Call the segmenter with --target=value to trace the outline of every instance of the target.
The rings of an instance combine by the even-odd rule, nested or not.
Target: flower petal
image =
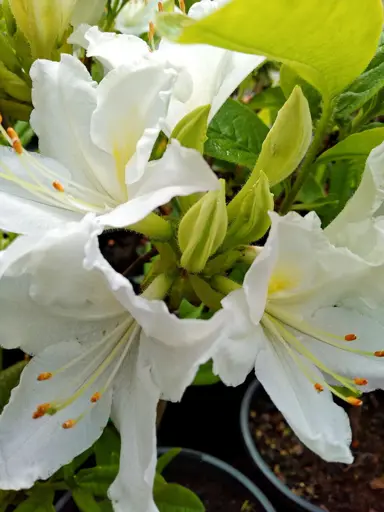
[[[63,54],[60,62],[41,60],[36,61],[30,70],[33,83],[32,99],[35,108],[31,116],[31,124],[38,136],[40,150],[43,154],[53,157],[69,169],[75,181],[97,190],[113,197],[119,197],[120,190],[113,171],[113,161],[110,156],[93,144],[90,135],[91,116],[96,107],[96,83],[92,81],[91,77],[83,64],[77,59],[69,55]]]
[[[353,353],[327,345],[307,336],[303,337],[304,345],[329,368],[339,374],[352,379],[357,378],[363,378],[368,380],[368,384],[360,388],[365,392],[384,387],[384,363],[382,359],[373,356],[374,352],[384,350],[384,326],[357,311],[339,307],[330,307],[318,310],[310,320],[312,324],[316,325],[324,332],[328,332],[343,338],[346,334],[356,334],[357,340],[349,342],[342,341],[338,342],[342,347],[372,352],[371,357]]]
[[[49,415],[36,419],[31,417],[39,404],[50,403],[54,400],[67,397],[66,393],[73,394],[76,390],[77,374],[68,370],[48,380],[39,382],[36,377],[41,373],[59,368],[84,351],[77,342],[69,342],[50,347],[31,361],[23,372],[19,386],[13,390],[10,401],[0,417],[0,486],[3,490],[29,488],[39,479],[47,479],[63,465],[67,463],[90,446],[97,440],[108,420],[111,406],[111,392],[105,393],[95,406],[91,405],[90,398],[97,389],[96,383],[88,389],[86,393],[72,404],[53,415]],[[86,411],[85,415],[73,428],[67,429],[62,428],[62,424],[69,419],[75,419]]]
[[[176,76],[175,71],[157,63],[144,63],[133,71],[130,66],[124,66],[114,69],[103,79],[98,88],[98,103],[97,108],[92,117],[91,128],[92,138],[97,145],[114,157],[117,178],[122,190],[126,187],[126,165],[135,154],[137,144],[145,133],[145,129],[158,127],[159,119],[165,116],[170,95]],[[135,174],[135,179],[142,174],[143,169],[138,169]]]
[[[219,335],[219,339],[214,348],[213,359],[214,364],[213,369],[214,373],[220,376],[221,380],[227,385],[232,386],[236,386],[244,382],[247,376],[254,367],[254,363],[258,352],[260,348],[258,341],[260,334],[261,327],[252,323],[248,313],[249,309],[243,288],[229,294],[222,302],[225,313],[225,324]]]
[[[317,393],[313,385],[306,377],[284,346],[277,340],[272,340],[263,335],[259,340],[262,345],[256,360],[255,371],[258,378],[276,406],[282,413],[289,424],[296,434],[310,449],[329,462],[338,462],[351,463],[353,459],[349,447],[351,440],[351,432],[348,417],[344,410],[333,402],[331,393],[326,389],[321,393]],[[313,365],[309,370],[314,379],[323,382],[323,377]],[[303,364],[310,366],[303,359]]]
[[[116,226],[125,226],[133,224],[142,219],[159,206],[168,203],[174,196],[186,196],[195,192],[213,190],[218,188],[218,179],[200,154],[194,150],[182,147],[176,140],[172,140],[163,157],[159,160],[149,162],[141,179],[135,183],[129,186],[129,200],[108,213],[99,218],[105,225]]]
[[[81,24],[86,23],[92,25],[98,23],[103,13],[105,6],[105,0],[77,0],[74,10],[71,17],[71,24],[75,27]]]
[[[155,14],[157,10],[157,0],[136,0],[127,3],[118,15],[115,22],[116,29],[125,34],[132,34],[138,36],[148,31],[149,22],[154,20]]]
[[[117,477],[109,489],[109,496],[113,503],[115,512],[126,512],[130,510],[137,512],[158,512],[153,500],[153,483],[156,465],[156,409],[160,395],[159,391],[154,385],[151,380],[149,368],[139,366],[136,353],[132,350],[120,374],[120,380],[115,386],[112,414],[113,420],[121,434],[121,442],[120,469]]]

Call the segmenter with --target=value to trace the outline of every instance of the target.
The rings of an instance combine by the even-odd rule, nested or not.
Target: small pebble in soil
[[[357,412],[355,408],[347,409],[351,421],[353,436],[352,449],[355,459],[353,464],[327,463],[305,447],[294,434],[285,421],[280,412],[276,410],[265,393],[258,393],[257,402],[252,405],[249,418],[250,431],[253,435],[258,450],[280,480],[288,486],[294,494],[308,500],[326,512],[384,512],[384,392],[378,391],[365,395],[363,405]]]

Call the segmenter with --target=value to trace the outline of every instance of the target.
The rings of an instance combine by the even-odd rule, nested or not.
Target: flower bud
[[[33,58],[50,58],[55,47],[60,45],[64,34],[68,27],[71,16],[77,0],[8,0],[17,25],[28,41],[30,45]]]
[[[248,191],[244,198],[235,218],[229,226],[226,237],[223,243],[223,249],[227,250],[236,246],[249,244],[261,238],[266,232],[270,225],[270,220],[268,212],[274,208],[273,195],[270,191],[268,178],[261,170],[259,179],[255,185]]]
[[[287,178],[298,166],[305,155],[311,142],[312,132],[312,122],[308,103],[299,86],[296,86],[288,99],[279,112],[275,122],[263,143],[261,152],[249,179],[243,188],[232,201],[228,208],[229,220],[234,219],[245,196],[259,178],[260,170],[264,172],[272,186]]]
[[[202,198],[189,209],[180,222],[178,233],[178,240],[181,251],[182,251],[181,264],[185,269],[192,273],[198,273],[203,270],[208,260],[218,249],[221,245],[226,235],[228,220],[227,215],[225,195],[225,181],[220,179],[220,189],[206,193]]]

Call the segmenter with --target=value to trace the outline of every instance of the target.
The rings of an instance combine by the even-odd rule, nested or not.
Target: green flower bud
[[[261,238],[266,232],[270,225],[270,220],[268,212],[274,208],[273,195],[270,191],[268,178],[261,170],[259,179],[256,183],[245,195],[236,216],[228,228],[227,234],[223,244],[223,249],[227,249],[241,245],[249,244]]]
[[[30,45],[33,58],[50,58],[53,50],[57,44],[60,44],[64,34],[68,27],[71,16],[77,0],[8,0],[18,28],[23,32]]]
[[[219,249],[226,235],[228,221],[225,196],[225,180],[220,180],[220,189],[206,193],[200,200],[191,207],[182,219],[179,226],[178,235],[178,240],[181,251],[182,251],[181,264],[187,271],[194,273],[198,273],[203,270],[209,258]]]
[[[312,121],[308,103],[299,86],[296,86],[288,99],[279,112],[273,126],[263,143],[260,155],[249,179],[243,188],[232,201],[228,207],[228,213],[230,221],[235,218],[246,195],[259,178],[261,170],[266,174],[271,187],[289,176],[299,165],[306,153],[311,142],[312,132]]]

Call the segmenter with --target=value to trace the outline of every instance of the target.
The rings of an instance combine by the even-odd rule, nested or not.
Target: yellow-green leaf
[[[351,135],[330,149],[325,152],[317,159],[317,163],[326,163],[330,161],[345,159],[367,158],[370,152],[384,141],[384,127],[378,127]]]
[[[383,22],[383,10],[381,0],[234,0],[221,9],[200,20],[193,20],[180,14],[160,13],[157,20],[157,29],[165,36],[180,43],[205,43],[241,52],[259,54],[288,64],[322,93],[324,99],[328,100],[339,93],[358,76],[362,73],[374,55],[378,42]]]

